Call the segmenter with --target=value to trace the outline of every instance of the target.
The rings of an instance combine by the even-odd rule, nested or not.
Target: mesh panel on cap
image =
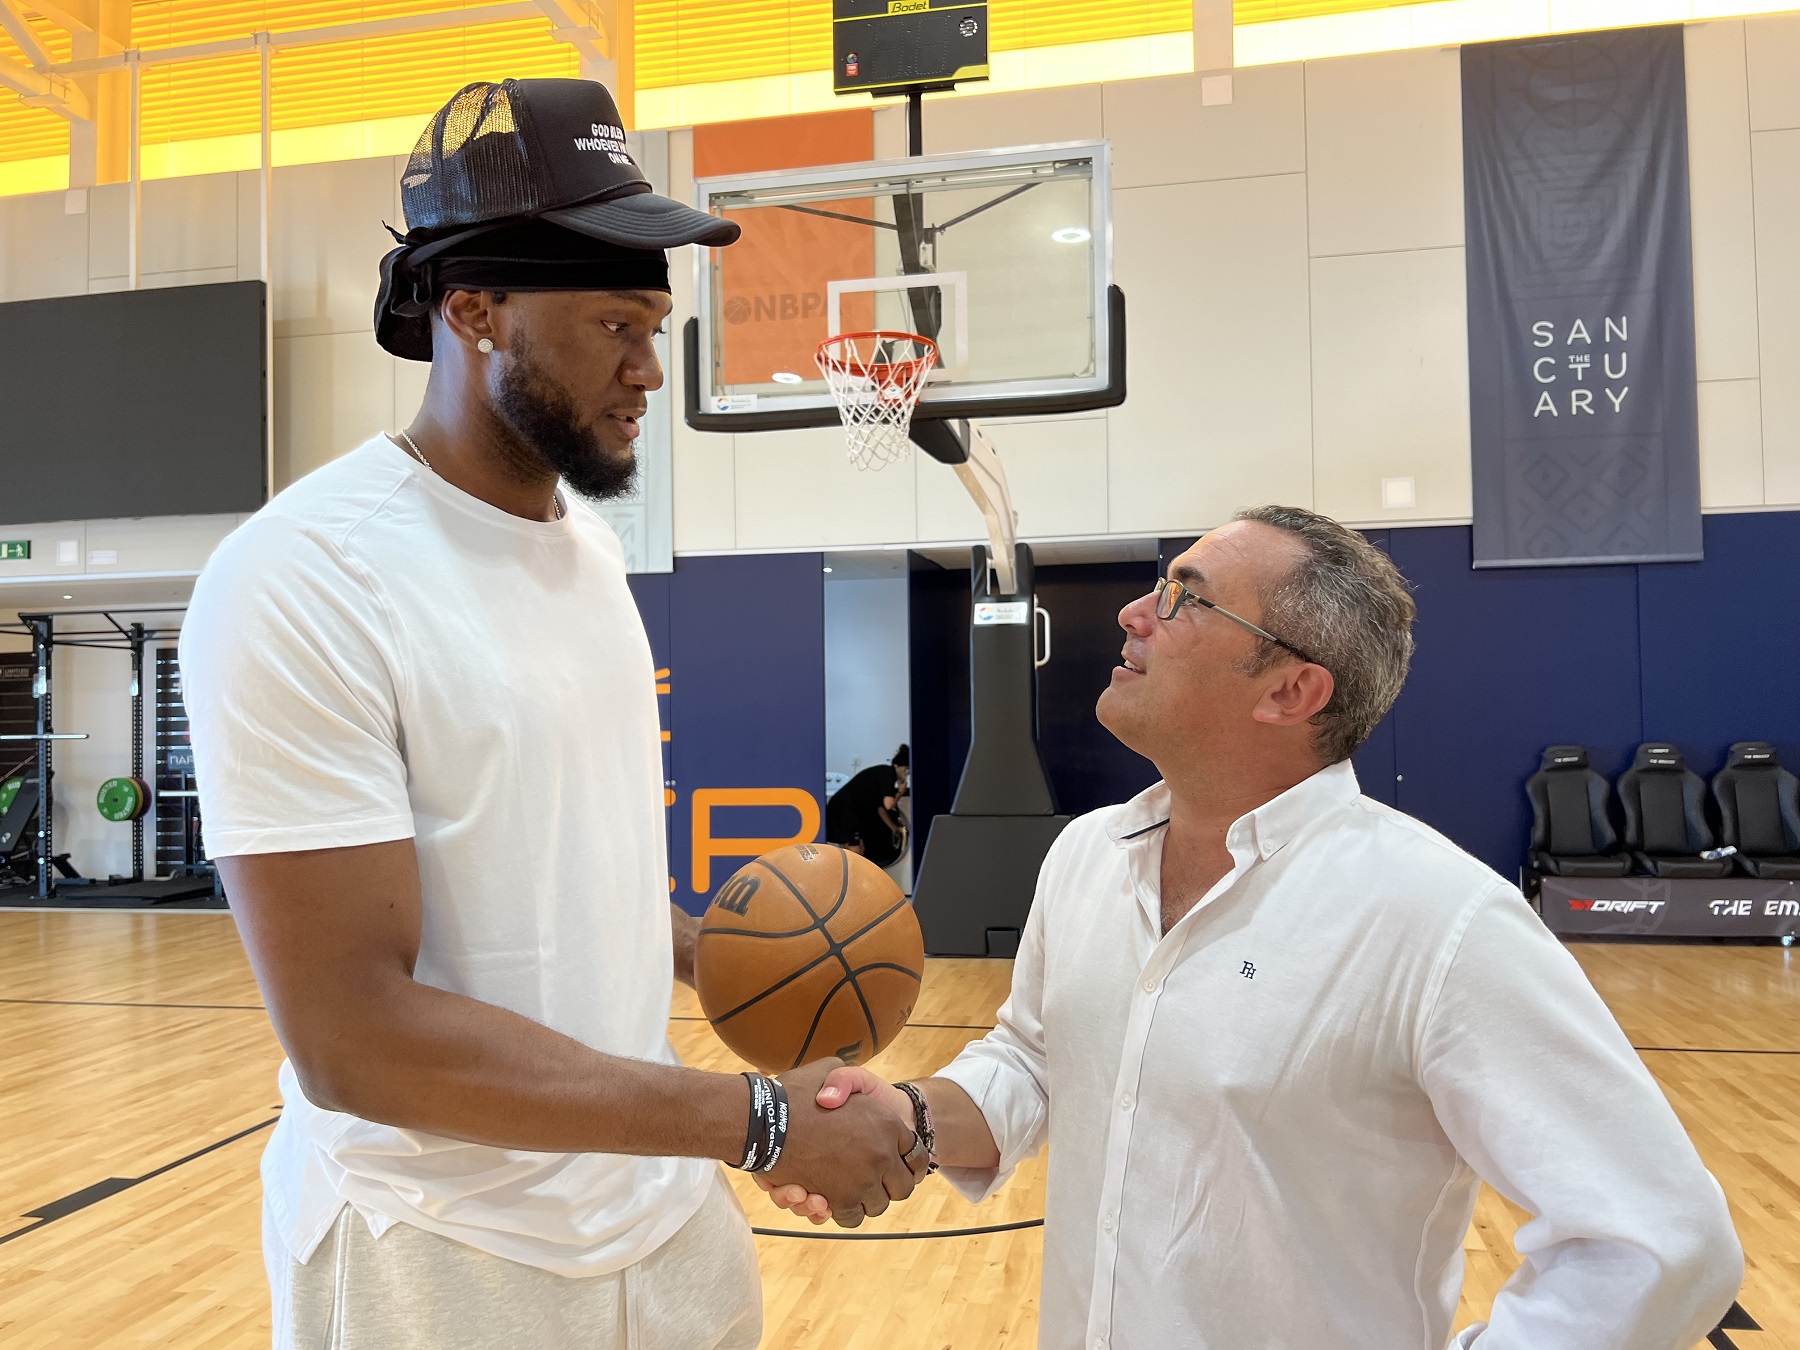
[[[476,82],[465,87],[433,120],[414,147],[402,179],[402,205],[410,229],[435,229],[530,213],[540,208],[525,138],[520,132],[506,86]]]

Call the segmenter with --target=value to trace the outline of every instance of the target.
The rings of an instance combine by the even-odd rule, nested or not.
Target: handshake
[[[906,1092],[865,1070],[829,1057],[794,1070],[780,1080],[789,1097],[789,1132],[776,1167],[753,1176],[776,1205],[823,1225],[828,1217],[843,1227],[858,1227],[865,1216],[881,1215],[892,1201],[906,1199],[933,1162],[924,1141],[916,1134],[914,1105]]]

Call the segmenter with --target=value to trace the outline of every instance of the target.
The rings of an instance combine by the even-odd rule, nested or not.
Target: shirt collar
[[[1349,804],[1361,794],[1352,764],[1346,760],[1326,767],[1235,821],[1228,832],[1228,844],[1253,841],[1257,857],[1265,860],[1287,844],[1307,825]],[[1152,837],[1169,819],[1169,792],[1166,784],[1159,781],[1118,808],[1108,832],[1116,844],[1124,848]]]

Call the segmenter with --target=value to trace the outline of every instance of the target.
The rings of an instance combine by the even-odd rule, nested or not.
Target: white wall
[[[890,761],[898,745],[910,741],[910,698],[907,576],[902,572],[893,576],[848,580],[825,580],[824,595],[827,772],[852,776],[861,769]],[[907,893],[911,891],[912,861],[910,853],[889,870]]]
[[[1202,106],[1197,75],[926,102],[925,147],[929,152],[1106,136],[1114,151],[1115,276],[1129,300],[1130,396],[1122,408],[1083,418],[997,427],[1026,538],[1197,532],[1253,501],[1286,500],[1369,525],[1467,520],[1471,516],[1458,50],[1438,48],[1238,70],[1230,105]],[[1687,51],[1703,505],[1709,511],[1800,506],[1800,206],[1800,15],[1687,25]],[[720,437],[676,428],[676,551],[979,540],[979,521],[950,474],[924,457],[880,475],[851,471],[830,431]],[[1380,480],[1413,476],[1416,507],[1384,511]],[[691,184],[691,153],[679,131],[670,138],[671,178],[679,195]]]
[[[1470,515],[1457,50],[1435,48],[1238,70],[1230,105],[1201,106],[1197,75],[927,101],[927,151],[1107,136],[1114,149],[1115,270],[1130,310],[1130,399],[1119,409],[1086,417],[995,426],[1028,539],[1195,532],[1254,500],[1288,500],[1367,524],[1462,520]],[[1800,240],[1800,15],[1688,24],[1687,51],[1703,503],[1710,510],[1800,506]],[[399,224],[398,159],[281,168],[275,175],[276,486],[281,486],[413,412],[427,368],[390,357],[373,345],[371,307],[385,220]],[[735,437],[676,427],[675,547],[678,552],[852,547],[981,539],[979,520],[950,474],[924,457],[877,475],[848,468],[835,430]],[[65,193],[0,199],[0,300],[112,288],[124,284],[125,188],[89,189],[84,214],[69,215]],[[258,176],[249,172],[144,185],[144,284],[253,277],[257,270]],[[691,193],[691,135],[659,132],[647,158],[677,197]],[[1381,478],[1414,477],[1418,505],[1402,512],[1381,508]],[[677,323],[692,311],[689,263],[676,258]],[[899,112],[876,114],[881,152],[899,150]]]

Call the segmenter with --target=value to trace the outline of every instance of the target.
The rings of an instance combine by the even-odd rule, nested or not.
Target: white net
[[[839,409],[851,462],[860,469],[878,469],[906,458],[910,451],[909,426],[923,386],[938,357],[938,347],[930,338],[903,332],[864,332],[834,335],[819,345],[816,358]]]

